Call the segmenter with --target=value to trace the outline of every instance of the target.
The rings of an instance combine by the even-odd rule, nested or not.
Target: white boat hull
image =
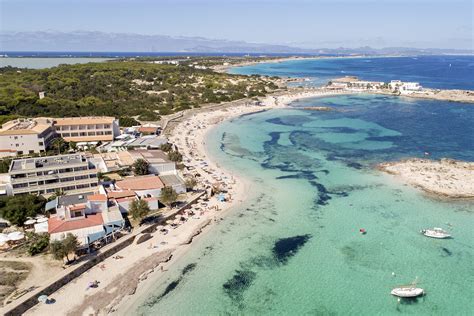
[[[450,234],[443,230],[439,229],[427,229],[421,231],[423,235],[427,237],[441,239],[450,238],[451,236]]]
[[[407,288],[404,287],[400,288],[394,288],[391,292],[392,295],[399,297],[406,298],[410,298],[417,297],[424,294],[424,290],[420,288]]]

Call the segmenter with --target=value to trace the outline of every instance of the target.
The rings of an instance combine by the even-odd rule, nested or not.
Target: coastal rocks
[[[143,234],[139,235],[139,236],[136,241],[136,244],[140,244],[152,238],[152,235],[148,233]]]
[[[189,244],[192,242],[193,238],[200,234],[202,231],[202,229],[209,225],[211,223],[211,219],[208,219],[197,227],[191,234],[182,244],[182,245]]]
[[[421,98],[438,100],[442,100],[456,102],[470,103],[474,103],[474,91],[468,90],[450,90],[428,89],[425,88],[421,91],[408,94],[402,96],[406,96],[416,98]]]
[[[424,159],[413,158],[398,162],[382,163],[377,166],[378,169],[387,173],[400,177],[403,181],[430,193],[443,197],[454,198],[474,198],[474,163],[458,161],[450,159],[442,159],[439,161]]]

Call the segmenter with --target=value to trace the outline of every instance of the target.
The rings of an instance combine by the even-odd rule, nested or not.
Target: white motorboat
[[[402,286],[404,287],[399,287],[392,289],[391,294],[398,297],[407,298],[412,298],[417,297],[424,294],[424,290],[421,288],[414,287],[410,286]]]
[[[441,228],[434,227],[436,228],[429,229],[425,229],[420,232],[423,234],[423,235],[428,237],[442,239],[451,237],[451,235],[446,231]]]

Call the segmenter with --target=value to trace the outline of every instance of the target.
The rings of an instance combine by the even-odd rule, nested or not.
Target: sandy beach
[[[261,105],[243,102],[240,106],[215,109],[198,113],[182,120],[172,129],[169,139],[183,155],[183,162],[191,169],[190,174],[200,174],[198,189],[220,182],[220,188],[226,190],[226,202],[219,202],[216,195],[205,202],[201,200],[196,206],[195,215],[189,218],[174,229],[167,225],[163,227],[159,226],[150,239],[140,244],[132,244],[89,270],[53,294],[51,298],[55,300],[55,304],[38,304],[26,313],[32,315],[101,315],[114,312],[121,315],[132,306],[136,298],[146,293],[150,286],[159,282],[160,275],[165,275],[167,267],[186,254],[194,238],[209,227],[215,226],[228,210],[246,198],[252,184],[224,169],[213,161],[205,151],[205,139],[208,132],[221,122],[245,114],[284,107],[297,99],[330,95],[336,93],[322,89],[312,89],[310,90],[292,90],[276,96],[272,95],[261,99]],[[96,288],[88,288],[89,283],[97,280],[100,285]],[[165,234],[159,231],[164,228],[170,232]],[[152,283],[146,279],[153,279]]]
[[[439,161],[424,159],[414,159],[416,158],[397,162],[383,163],[378,165],[378,169],[397,176],[403,181],[421,189],[429,193],[444,197],[455,198],[474,198],[474,163],[468,162],[457,161],[449,159],[443,159]]]

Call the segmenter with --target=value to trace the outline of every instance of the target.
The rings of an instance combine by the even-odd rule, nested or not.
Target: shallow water
[[[470,202],[448,202],[435,199],[371,168],[374,163],[410,156],[421,156],[428,150],[434,158],[448,157],[474,161],[473,125],[474,105],[378,96],[357,95],[303,100],[294,106],[331,106],[337,111],[321,112],[293,109],[274,110],[241,117],[222,124],[212,130],[206,143],[209,151],[221,165],[252,180],[251,196],[208,233],[196,240],[189,254],[169,270],[166,282],[156,285],[152,292],[137,303],[136,313],[146,315],[207,315],[228,314],[327,315],[368,314],[466,315],[474,310],[472,295],[474,280],[472,269],[474,253],[473,244],[474,204]],[[398,302],[390,293],[392,287],[413,282],[416,278],[427,293],[422,299]],[[428,239],[419,234],[420,229],[434,226],[445,227],[455,238],[447,240]],[[369,233],[360,236],[359,228],[365,228]]]

